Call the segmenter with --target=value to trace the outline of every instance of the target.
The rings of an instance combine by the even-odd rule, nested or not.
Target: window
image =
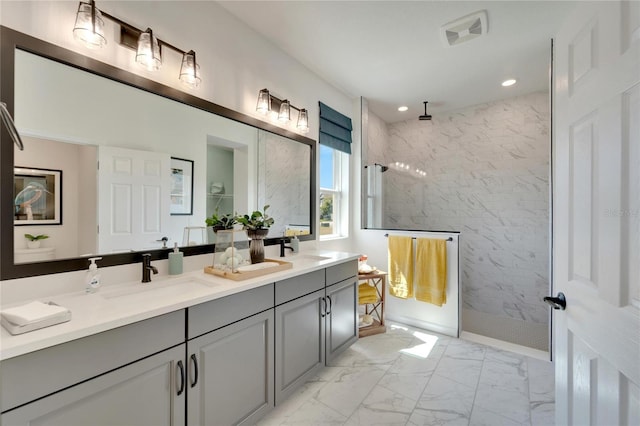
[[[348,199],[346,195],[346,185],[348,185],[348,167],[348,155],[337,150],[320,144],[320,196],[319,209],[320,229],[319,234],[321,239],[326,238],[345,236],[347,235],[347,221]]]
[[[348,236],[348,197],[349,155],[351,151],[351,141],[352,123],[350,118],[320,102],[320,126],[319,130],[320,156],[320,200],[319,207],[320,229],[319,235],[321,239]]]

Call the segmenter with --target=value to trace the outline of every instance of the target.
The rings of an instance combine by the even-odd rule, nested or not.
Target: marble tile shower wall
[[[549,163],[550,159],[549,108],[548,93],[532,94],[476,106],[434,117],[431,122],[414,119],[389,125],[383,164],[402,162],[427,173],[421,177],[410,171],[404,172],[393,168],[386,172],[384,182],[385,210],[383,214],[385,228],[393,228],[461,231],[463,308],[538,324],[547,324],[549,311],[541,301],[548,291],[549,273]],[[381,147],[375,147],[371,152],[379,152]]]

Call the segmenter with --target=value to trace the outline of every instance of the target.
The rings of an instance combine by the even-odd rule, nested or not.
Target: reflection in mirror
[[[269,237],[275,237],[299,235],[306,235],[310,233],[311,217],[310,211],[311,193],[311,146],[298,143],[268,132],[260,130],[258,134],[258,205],[261,211],[263,206],[269,205],[268,214],[276,219],[274,225],[270,228]]]
[[[16,54],[16,123],[21,132],[33,144],[23,151],[15,150],[16,164],[31,167],[62,170],[65,177],[62,190],[65,220],[61,226],[24,227],[13,234],[16,254],[21,253],[20,261],[43,260],[42,255],[26,251],[23,231],[51,234],[45,245],[54,250],[47,253],[55,259],[155,249],[172,246],[175,241],[180,245],[207,244],[205,221],[209,199],[207,192],[208,175],[228,158],[219,161],[212,158],[216,145],[247,152],[255,147],[256,130],[249,126],[222,118],[192,107],[19,50]],[[175,198],[171,162],[174,156],[193,161],[194,184],[192,189],[193,211],[190,215],[170,215],[170,205]],[[232,174],[227,179],[228,196],[233,196],[237,189],[239,204],[248,205],[248,200],[241,202],[242,197],[247,197],[250,182],[244,177],[242,185],[234,184]],[[249,161],[246,153],[238,161]]]

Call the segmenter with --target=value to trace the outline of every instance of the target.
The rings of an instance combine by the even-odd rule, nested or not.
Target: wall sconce
[[[308,111],[305,109],[296,107],[287,100],[281,100],[270,94],[268,89],[264,88],[259,92],[256,110],[258,112],[265,115],[274,110],[278,111],[277,120],[286,123],[291,122],[291,109],[298,111],[298,115],[296,127],[300,132],[305,133],[309,132],[308,121]]]
[[[306,133],[309,131],[308,122],[308,112],[307,110],[303,108],[304,109],[300,109],[297,122],[297,128],[304,133]]]
[[[101,48],[108,42],[104,36],[104,23],[101,12],[96,8],[94,0],[90,0],[90,3],[82,2],[79,3],[76,19],[73,31],[74,37],[75,39],[80,41],[90,48]]]
[[[196,53],[192,50],[189,51],[183,55],[183,56],[179,79],[183,83],[191,87],[198,87],[201,81],[199,69],[200,68],[196,61]]]
[[[166,47],[177,52],[182,55],[182,64],[179,75],[179,80],[186,85],[193,88],[198,87],[201,81],[199,73],[199,66],[196,61],[196,56],[193,50],[187,52],[155,37],[151,28],[143,31],[97,8],[94,0],[89,0],[89,3],[81,1],[79,5],[73,32],[75,38],[91,48],[102,48],[107,42],[104,36],[104,18],[108,19],[120,26],[120,44],[136,51],[136,61],[150,71],[157,71],[162,66],[162,49]]]
[[[291,106],[289,100],[285,100],[281,102],[278,116],[278,120],[282,122],[287,123],[290,121],[290,112]]]
[[[162,62],[160,45],[157,38],[153,35],[153,31],[148,27],[147,30],[140,33],[137,44],[136,55],[136,62],[144,67],[149,71],[157,71],[161,66]]]
[[[271,110],[271,97],[267,88],[260,90],[257,103],[256,110],[258,112],[265,115]]]

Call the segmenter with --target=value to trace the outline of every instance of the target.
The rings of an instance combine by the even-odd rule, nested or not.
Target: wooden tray
[[[204,272],[210,274],[218,276],[236,281],[240,281],[265,275],[284,270],[291,269],[293,265],[292,263],[275,259],[265,259],[265,262],[274,262],[280,265],[263,269],[253,270],[254,271],[238,272],[234,273],[230,271],[225,271],[217,269],[212,266],[208,266],[204,268]]]

